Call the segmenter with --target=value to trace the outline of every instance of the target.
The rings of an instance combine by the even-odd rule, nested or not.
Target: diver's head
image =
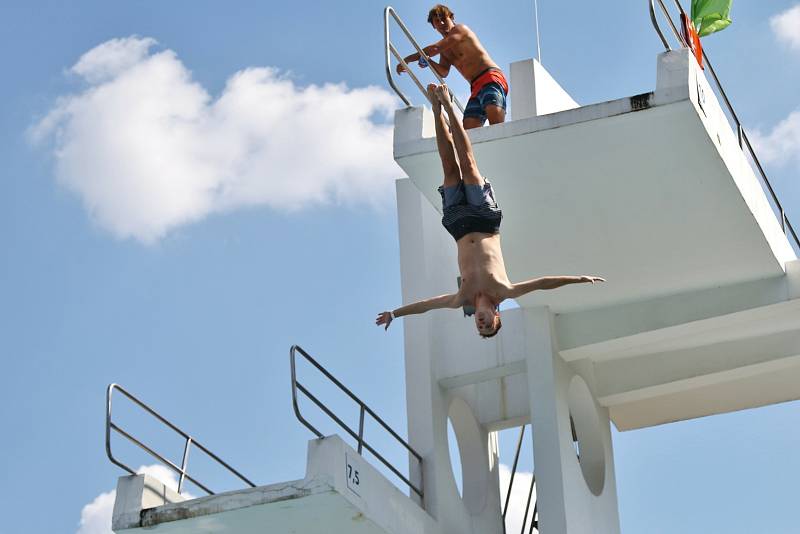
[[[502,325],[498,308],[487,296],[480,294],[476,297],[475,306],[475,323],[479,334],[485,338],[490,338],[497,334]]]

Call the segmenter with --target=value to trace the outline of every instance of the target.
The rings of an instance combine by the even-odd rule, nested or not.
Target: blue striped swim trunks
[[[488,180],[484,180],[484,185],[466,184],[462,181],[456,186],[445,187],[440,186],[438,190],[441,194],[443,211],[442,224],[453,237],[457,241],[469,233],[476,232],[491,234],[499,233],[502,216],[502,212],[497,204],[494,191]]]

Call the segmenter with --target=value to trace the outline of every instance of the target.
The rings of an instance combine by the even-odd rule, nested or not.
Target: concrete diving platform
[[[530,420],[530,379],[525,377],[536,338],[548,337],[561,362],[586,382],[596,400],[620,431],[781,402],[800,398],[800,284],[800,262],[707,79],[687,48],[658,54],[655,91],[579,107],[535,60],[512,64],[512,121],[469,131],[480,172],[493,182],[504,217],[501,232],[505,261],[511,281],[562,274],[603,276],[608,283],[590,287],[576,286],[532,293],[517,300],[521,309],[503,311],[504,327],[496,344],[483,345],[474,341],[474,325],[450,312],[434,312],[428,341],[438,385],[469,402],[479,422],[489,429],[507,428]],[[437,191],[442,179],[430,110],[417,106],[396,111],[394,156],[409,178],[397,182],[405,302],[454,290],[457,273],[454,244],[439,223],[441,200]],[[547,309],[549,332],[530,327],[537,309]]]
[[[272,534],[327,534],[333,532],[368,534],[436,534],[440,532],[434,521],[420,506],[397,488],[336,435],[309,441],[307,471],[305,479],[234,491],[188,500],[168,489],[159,481],[147,475],[124,476],[119,479],[113,517],[112,530],[117,533],[192,534],[199,532],[213,532],[217,534],[252,534],[268,532]]]
[[[503,533],[496,487],[494,431],[531,423],[539,525],[541,534],[620,534],[611,423],[623,431],[798,399],[800,387],[800,261],[705,76],[688,48],[659,54],[655,91],[580,107],[534,59],[511,65],[511,121],[468,131],[480,172],[493,183],[504,217],[500,233],[505,263],[512,283],[546,275],[597,275],[608,279],[605,284],[578,284],[519,297],[519,308],[501,309],[503,328],[491,340],[478,339],[473,321],[450,309],[404,318],[409,444],[424,457],[426,507],[447,532]],[[441,200],[436,188],[443,182],[431,112],[423,107],[400,109],[395,114],[394,157],[408,177],[397,181],[397,190],[403,303],[457,291],[457,246],[441,225]],[[449,462],[447,432],[440,422],[450,419],[459,445],[464,486],[481,489],[463,500],[448,483],[433,485]]]
[[[609,282],[596,290],[531,294],[519,299],[522,306],[548,305],[554,313],[576,311],[783,275],[785,262],[797,259],[714,94],[688,50],[683,49],[659,55],[656,91],[611,101],[522,118],[518,110],[533,113],[536,107],[528,104],[542,89],[512,67],[512,121],[469,131],[480,171],[493,182],[504,216],[502,234],[507,269],[512,281],[547,274],[598,274]],[[394,156],[398,164],[437,211],[442,203],[436,190],[442,180],[430,111],[408,107],[396,113]]]

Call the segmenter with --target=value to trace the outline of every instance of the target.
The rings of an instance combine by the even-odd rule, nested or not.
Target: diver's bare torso
[[[453,27],[448,34],[448,36],[460,37],[456,44],[440,53],[450,64],[456,68],[467,81],[471,81],[488,68],[498,68],[496,64],[483,47],[475,34],[466,25],[460,24]]]
[[[489,297],[496,306],[507,297],[512,288],[506,272],[500,244],[500,235],[475,232],[463,236],[457,243],[458,253],[458,262],[462,280],[461,286],[457,297],[461,305],[467,304],[472,306],[478,294],[483,294]]]

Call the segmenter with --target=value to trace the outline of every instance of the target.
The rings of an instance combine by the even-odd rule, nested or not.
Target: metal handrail
[[[111,445],[111,431],[113,430],[124,437],[173,470],[179,475],[177,491],[180,495],[184,481],[188,480],[210,495],[214,495],[214,492],[191,476],[187,471],[190,448],[193,446],[199,449],[251,487],[256,487],[256,485],[188,434],[162,416],[153,409],[137,398],[115,382],[108,386],[106,396],[106,411],[105,442],[106,454],[111,462],[133,475],[138,474],[133,469],[116,459],[113,455]],[[112,417],[112,399],[114,390],[117,390],[134,403],[185,439],[185,444],[180,467],[162,456],[113,422]]]
[[[424,495],[422,484],[418,487],[392,465],[364,439],[364,429],[365,415],[368,414],[376,421],[412,455],[416,458],[419,465],[420,478],[422,475],[422,457],[368,406],[345,386],[303,349],[297,345],[293,345],[290,350],[290,357],[292,392],[292,401],[295,414],[299,421],[310,430],[320,439],[325,436],[307,420],[303,416],[300,411],[298,401],[298,390],[307,397],[357,441],[357,451],[360,456],[365,448],[406,484],[422,499]],[[358,432],[354,431],[297,380],[296,365],[296,356],[297,352],[350,398],[359,405],[360,411]]]
[[[782,230],[787,237],[791,234],[795,244],[796,248],[800,250],[800,239],[788,218],[782,205],[761,164],[738,116],[734,109],[704,48],[701,53],[717,88],[734,123],[737,133],[740,150],[748,152],[754,163],[777,209],[780,213],[780,222]],[[651,20],[655,29],[667,51],[672,50],[658,23],[655,10],[655,1],[657,1],[675,36],[682,47],[688,46],[680,32],[675,25],[669,12],[662,0],[648,0]],[[679,0],[673,0],[681,14],[686,14]]]
[[[396,84],[393,77],[390,54],[395,56],[399,63],[403,65],[418,88],[428,101],[430,100],[424,87],[392,43],[390,38],[389,23],[389,16],[391,15],[403,31],[410,42],[415,48],[422,58],[430,65],[431,60],[413,36],[394,9],[390,6],[386,6],[384,10],[384,34],[385,56],[385,67],[387,79],[390,85],[395,92],[407,106],[412,106],[411,102]],[[464,110],[463,106],[448,86],[451,97],[463,115]],[[444,80],[434,68],[430,66],[430,70],[436,78],[441,84],[445,84]]]
[[[526,425],[521,425],[520,432],[517,445],[511,474],[502,513],[503,525],[504,533],[506,528],[505,522],[513,486],[524,435]],[[535,481],[535,474],[532,474],[532,478],[527,500],[521,528],[521,534],[524,534],[524,531],[530,509]],[[534,507],[531,519],[529,534],[532,533],[534,528],[538,528],[538,521],[537,517],[538,511],[538,499],[534,503]]]
[[[502,514],[503,520],[505,520],[510,500],[514,479],[516,472],[523,439],[525,430],[525,425],[520,426],[520,432],[516,449],[513,465],[508,488]]]

